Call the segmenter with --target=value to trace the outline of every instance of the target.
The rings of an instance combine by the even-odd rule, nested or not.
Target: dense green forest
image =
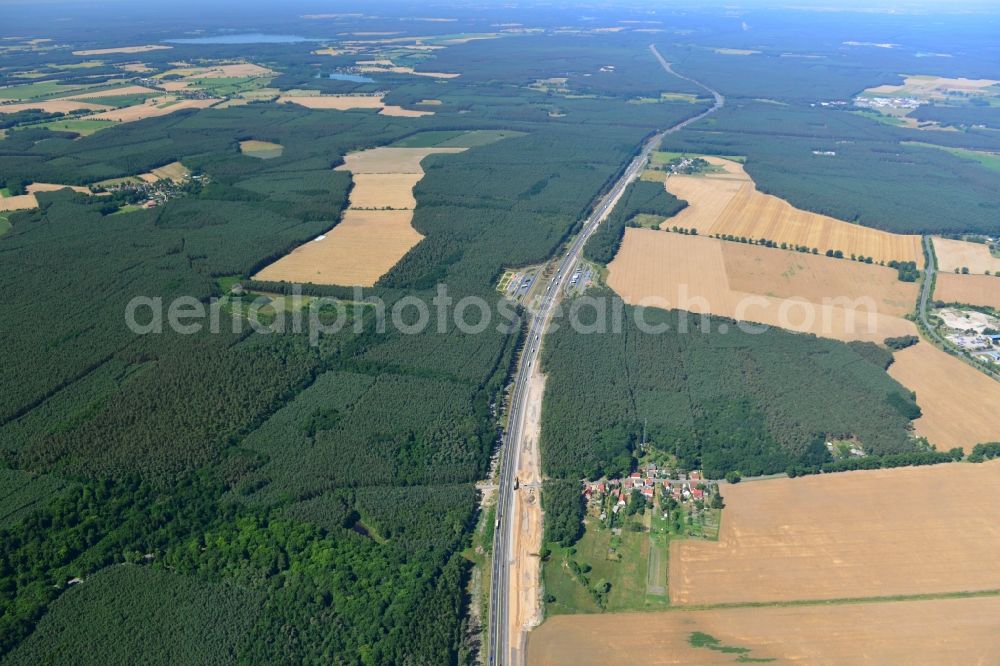
[[[648,325],[670,327],[661,334],[641,332],[635,321],[636,309],[629,306],[621,333],[587,335],[562,326],[545,347],[544,368],[551,373],[546,387],[546,417],[543,423],[543,458],[547,473],[560,478],[596,477],[630,471],[634,448],[647,421],[647,439],[659,448],[677,455],[687,467],[701,467],[714,479],[733,469],[751,475],[784,471],[789,464],[814,456],[811,443],[817,435],[836,437],[856,436],[872,454],[912,451],[908,423],[919,414],[908,391],[886,375],[882,358],[857,352],[855,346],[775,329],[749,333],[725,319],[648,308],[641,313]]]
[[[983,130],[978,133],[921,132],[886,125],[844,110],[789,104],[780,105],[751,100],[730,100],[722,111],[665,140],[664,150],[747,156],[745,167],[761,191],[780,196],[797,207],[897,233],[980,232],[990,234],[1000,233],[1000,196],[995,187],[995,171],[940,150],[908,144],[919,140],[944,146],[1000,151],[1000,134]],[[815,155],[813,151],[833,151],[836,155]]]
[[[793,466],[808,468],[829,462],[826,438],[857,438],[874,457],[918,450],[911,438],[911,420],[921,414],[910,393],[885,373],[887,352],[869,343],[851,345],[781,330],[745,331],[728,319],[653,309],[640,310],[622,305],[626,314],[620,333],[613,328],[614,305],[597,315],[591,308],[581,309],[584,325],[593,325],[606,316],[605,333],[589,334],[564,325],[548,336],[542,364],[547,375],[541,438],[543,468],[546,476],[577,482],[583,477],[622,476],[632,471],[644,429],[649,444],[676,456],[683,467],[703,469],[709,478],[721,478],[734,469],[747,476],[781,472]],[[547,531],[571,542],[566,508],[553,508]],[[639,328],[637,314],[652,328]],[[605,291],[603,298],[618,299]]]
[[[77,7],[38,5],[50,45],[2,48],[0,87],[36,82],[109,88],[136,54],[109,54],[85,68],[71,50],[158,42],[199,30],[281,30],[304,37],[291,43],[181,44],[140,55],[155,73],[181,61],[246,60],[276,69],[271,86],[333,93],[386,91],[386,103],[406,106],[435,99],[434,116],[401,119],[366,111],[318,111],[260,102],[117,124],[90,137],[39,128],[42,112],[5,113],[0,126],[0,187],[17,194],[31,181],[82,185],[137,174],[179,160],[209,183],[151,210],[115,213],[113,203],[64,191],[39,195],[39,209],[9,215],[12,229],[0,238],[0,274],[8,314],[0,323],[5,386],[0,402],[0,656],[11,663],[173,663],[444,664],[469,662],[476,646],[466,639],[468,549],[477,514],[476,480],[484,478],[498,439],[499,411],[519,343],[519,330],[468,335],[452,329],[410,335],[379,329],[371,306],[350,327],[312,342],[305,333],[255,333],[222,308],[219,333],[133,335],[122,318],[130,298],[190,296],[205,305],[236,280],[262,291],[288,292],[288,284],[249,285],[250,274],[337,223],[350,191],[349,174],[333,171],[347,152],[384,145],[423,146],[462,140],[471,130],[504,130],[504,139],[424,161],[413,225],[425,238],[366,294],[391,306],[407,295],[429,300],[442,282],[453,296],[476,295],[496,306],[495,282],[505,267],[542,262],[560,248],[648,135],[706,110],[705,90],[665,73],[650,51],[648,33],[607,33],[597,25],[649,20],[643,11],[598,9],[569,29],[560,8],[519,9],[550,34],[497,33],[499,27],[524,18],[512,9],[454,8],[455,24],[353,14],[306,20],[256,6],[192,18],[142,5],[98,16]],[[628,470],[645,421],[650,441],[713,473],[832,469],[816,435],[855,435],[887,465],[938,454],[913,451],[907,425],[919,412],[910,395],[883,373],[892,356],[873,345],[845,345],[787,333],[642,335],[629,325],[622,335],[583,336],[564,327],[546,343],[547,390],[543,442],[548,537],[568,545],[579,536],[579,477]],[[993,230],[997,194],[978,166],[933,149],[901,145],[911,134],[855,115],[809,105],[897,79],[902,56],[880,52],[874,65],[836,56],[854,25],[808,41],[784,19],[762,20],[749,35],[731,17],[670,16],[677,39],[655,39],[677,69],[717,87],[731,98],[726,111],[671,137],[667,147],[746,156],[760,186],[808,208],[892,230]],[[435,48],[393,57],[417,70],[461,73],[451,80],[380,72],[372,83],[330,79],[359,58],[313,52],[359,30],[417,35]],[[586,252],[610,259],[629,220],[639,211],[668,216],[683,205],[656,185],[637,183]],[[714,54],[721,38],[736,46],[771,38],[791,48],[826,49],[823,63],[782,57],[777,47],[758,59]],[[932,138],[941,146],[997,150],[996,134],[977,128]],[[239,153],[245,138],[279,142],[282,155],[264,162]],[[970,40],[975,68],[994,58],[989,40]],[[9,32],[36,34],[24,11],[5,16]],[[304,285],[303,292],[353,299],[345,287]],[[834,145],[839,159],[822,162],[810,152]],[[647,320],[677,324],[678,313],[648,312]]]
[[[654,215],[664,218],[672,217],[685,208],[687,204],[666,191],[662,183],[639,180],[630,184],[608,218],[594,233],[584,247],[584,256],[592,261],[608,264],[617,253],[624,235],[625,228],[637,215],[644,214]]]
[[[632,96],[685,87],[659,69],[662,86],[648,79],[655,63],[644,47],[613,51],[631,83],[608,87],[597,97],[557,100],[564,117],[549,118],[554,102],[523,79],[544,48],[510,59],[512,74],[452,81],[393,80],[392,97],[443,100],[434,118],[388,118],[369,111],[321,112],[272,103],[181,113],[113,127],[89,137],[32,128],[18,129],[0,140],[0,181],[15,186],[34,181],[79,184],[137,174],[179,160],[210,183],[154,209],[115,214],[106,201],[65,191],[40,195],[41,208],[11,215],[12,230],[0,240],[0,280],[11,287],[0,355],[10,381],[0,400],[0,466],[10,507],[0,524],[0,652],[18,663],[67,661],[69,646],[89,638],[102,646],[87,657],[112,664],[144,654],[152,663],[457,663],[474,647],[462,639],[468,545],[478,509],[474,481],[484,478],[497,438],[497,409],[518,346],[518,330],[464,334],[453,328],[410,335],[377,326],[374,308],[364,308],[356,327],[322,335],[314,346],[305,333],[258,334],[221,308],[219,332],[135,336],[122,315],[134,295],[170,300],[183,294],[206,304],[230,285],[336,224],[351,187],[348,173],[331,171],[349,151],[384,145],[429,145],[458,140],[470,129],[508,130],[493,144],[474,137],[463,154],[425,160],[413,225],[425,238],[365,296],[381,298],[387,307],[407,295],[429,300],[443,281],[453,296],[477,295],[496,305],[495,280],[505,266],[542,261],[563,242],[650,132],[696,114],[705,105],[686,101],[632,106]],[[259,51],[291,81],[314,73],[305,47],[267,46]],[[250,138],[279,142],[283,155],[265,162],[239,154],[238,141]],[[178,637],[172,647],[140,646],[152,634],[170,631]],[[305,286],[303,291],[353,298],[350,288]],[[170,598],[177,607],[153,620],[148,609]],[[461,47],[469,57],[497,52],[474,42]],[[214,627],[206,617],[234,615],[232,627]],[[121,610],[115,623],[97,606],[106,601]],[[213,650],[189,659],[190,648],[205,640]],[[214,56],[238,47],[208,47]]]

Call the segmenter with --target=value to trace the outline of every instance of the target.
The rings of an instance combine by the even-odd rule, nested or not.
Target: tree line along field
[[[613,306],[603,316],[581,311],[583,323],[592,325],[598,316],[608,317],[604,334],[582,334],[566,326],[550,334],[543,354],[543,370],[547,375],[541,441],[543,471],[551,478],[574,480],[628,474],[644,428],[648,443],[677,457],[684,468],[703,469],[709,478],[720,478],[733,469],[750,476],[780,472],[797,465],[820,465],[830,459],[824,443],[827,438],[857,437],[873,457],[919,451],[910,434],[911,421],[921,414],[909,391],[886,374],[890,353],[870,343],[844,343],[773,329],[763,333],[744,333],[730,319],[648,308],[643,313],[648,324],[669,326],[669,330],[653,334],[637,329],[634,308],[619,303],[627,315],[619,333],[611,325]],[[561,541],[567,532],[549,520],[547,540]],[[563,510],[581,518],[580,507],[570,502]],[[562,515],[562,510],[547,509],[547,514]],[[568,519],[557,524],[573,526]]]
[[[0,181],[84,184],[143,173],[179,162],[209,182],[199,191],[152,209],[112,215],[98,198],[68,191],[39,194],[39,209],[11,215],[12,229],[2,238],[2,280],[13,287],[1,356],[14,388],[0,399],[0,460],[13,475],[38,475],[20,494],[42,493],[48,478],[77,480],[0,531],[2,606],[0,652],[27,660],[66,653],[66,625],[89,615],[95,598],[121,599],[121,607],[137,608],[148,602],[139,579],[150,571],[150,595],[188,584],[161,576],[247,589],[254,601],[239,604],[250,627],[231,650],[247,661],[454,662],[466,651],[460,627],[469,562],[463,557],[477,510],[473,482],[483,477],[497,437],[495,413],[518,340],[516,335],[377,331],[370,307],[359,316],[360,328],[323,336],[313,347],[305,335],[233,333],[227,308],[218,334],[132,336],[121,315],[132,295],[210,299],[235,281],[280,297],[289,285],[248,280],[257,271],[333,226],[349,203],[350,175],[336,170],[348,153],[401,142],[450,143],[466,152],[428,161],[415,193],[414,227],[424,238],[368,292],[391,305],[406,294],[430,300],[437,282],[446,281],[453,295],[479,295],[495,304],[493,284],[505,265],[540,262],[560,245],[651,129],[699,112],[696,103],[662,103],[622,124],[613,120],[627,104],[625,97],[564,102],[579,124],[550,122],[531,91],[504,84],[511,105],[490,108],[496,85],[453,81],[434,93],[449,105],[468,105],[469,113],[449,118],[387,118],[370,111],[312,111],[289,105],[255,104],[224,109],[190,110],[109,129],[91,137],[25,128],[0,140]],[[101,584],[104,569],[124,561],[145,563],[131,582]],[[264,160],[240,153],[240,141],[265,140],[283,147],[282,155]],[[207,592],[182,604],[226,616],[229,600]],[[307,293],[352,298],[350,289],[306,284]],[[164,616],[156,628],[170,632],[173,616]],[[419,135],[433,131],[462,133],[431,139]],[[229,638],[206,638],[229,651]],[[427,99],[427,82],[412,84]]]

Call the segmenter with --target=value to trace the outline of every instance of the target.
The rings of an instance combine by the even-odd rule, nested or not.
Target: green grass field
[[[951,148],[923,142],[904,142],[904,145],[909,145],[942,150],[960,158],[971,160],[977,162],[983,166],[993,170],[1000,171],[1000,153],[995,153],[969,150],[960,148]]]
[[[207,78],[194,80],[189,87],[197,88],[212,96],[227,97],[260,89],[266,87],[271,79],[258,77],[253,78],[241,77],[223,77],[221,78]]]
[[[103,120],[70,119],[72,120],[57,120],[33,126],[39,128],[44,128],[54,131],[59,131],[74,132],[84,136],[88,136],[107,128],[117,124],[115,121]]]
[[[110,95],[106,97],[88,98],[86,102],[90,103],[109,106],[116,108],[121,108],[144,103],[148,99],[158,96],[158,94],[144,94],[118,95]]]
[[[22,85],[5,88],[0,88],[0,99],[5,99],[9,100],[18,99],[32,100],[56,94],[69,94],[70,92],[81,88],[81,86],[71,86],[63,85],[55,81],[45,81],[31,84]]]
[[[7,217],[0,215],[0,238],[7,233],[13,228]]]
[[[550,614],[593,613],[602,611],[591,594],[574,574],[569,563],[574,560],[582,567],[589,565],[591,569],[585,574],[592,588],[606,581],[610,584],[605,610],[610,612],[663,609],[669,605],[667,594],[647,594],[647,584],[651,579],[666,582],[666,568],[668,560],[668,539],[663,533],[650,533],[649,526],[652,512],[647,510],[645,516],[633,516],[617,536],[612,529],[602,527],[596,518],[590,517],[583,537],[571,549],[551,545],[552,553],[543,570],[546,594],[556,598],[546,604],[546,612]],[[652,577],[649,570],[650,552],[654,548],[657,552],[654,556],[657,570]],[[632,531],[631,525],[642,525],[643,531]]]

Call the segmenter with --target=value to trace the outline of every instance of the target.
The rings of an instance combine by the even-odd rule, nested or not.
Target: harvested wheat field
[[[9,212],[22,210],[26,210],[38,207],[38,202],[34,195],[29,194],[4,197],[0,197],[0,212]]]
[[[348,209],[344,212],[342,221],[325,234],[301,246],[259,272],[253,279],[304,283],[371,286],[386,273],[414,246],[424,237],[411,226],[415,203],[411,190],[424,175],[420,162],[430,154],[463,152],[465,148],[399,148],[381,147],[347,155],[338,170],[350,171],[355,182]]]
[[[357,94],[355,95],[283,95],[278,98],[277,103],[292,103],[312,109],[333,110],[378,109],[381,115],[401,117],[422,117],[434,114],[429,111],[408,110],[398,106],[385,105],[383,99],[384,95],[369,95]]]
[[[148,52],[150,51],[171,49],[171,46],[163,45],[144,45],[140,46],[133,46],[85,50],[73,51],[73,55],[80,56],[89,56],[113,54],[127,54]]]
[[[957,303],[994,308],[1000,310],[1000,276],[988,275],[958,275],[951,273],[939,273],[936,279],[934,294],[934,299],[943,301],[947,303]]]
[[[628,228],[617,256],[609,265],[608,285],[630,304],[682,309],[698,313],[709,313],[842,340],[863,340],[881,343],[886,337],[916,334],[915,324],[902,318],[917,300],[917,285],[898,281],[895,270],[855,262],[655,230]]]
[[[71,95],[66,97],[66,99],[81,100],[119,96],[150,94],[157,94],[158,91],[143,86],[135,85],[117,88]]]
[[[311,109],[336,110],[367,109],[380,109],[384,108],[383,95],[323,95],[295,96],[283,95],[278,98],[278,103],[293,103]]]
[[[975,93],[990,93],[987,89],[1000,84],[1000,81],[985,79],[952,78],[923,75],[907,75],[902,85],[883,85],[868,89],[866,93],[878,95],[900,95],[914,97],[925,100],[936,99],[945,99],[952,93],[968,94]]]
[[[640,654],[642,663],[660,665],[731,664],[758,659],[772,660],[776,664],[797,663],[820,666],[910,664],[928,665],[993,663],[1000,650],[1000,597],[921,600],[824,606],[746,608],[625,614],[563,615],[552,617],[528,636],[528,666],[600,665],[620,663],[622,654]],[[690,645],[696,631],[719,640],[719,646],[749,650],[741,654]]]
[[[984,274],[988,271],[992,273],[1000,271],[1000,258],[992,256],[988,247],[984,244],[938,238],[933,238],[933,244],[938,264],[938,268],[941,273],[953,272],[957,269],[968,268],[971,274]]]
[[[245,140],[239,142],[240,150],[243,154],[261,159],[273,159],[281,156],[283,152],[283,147],[279,144],[271,142],[256,140]]]
[[[132,122],[148,118],[166,115],[185,109],[206,109],[221,100],[214,99],[185,99],[170,103],[163,99],[154,99],[148,100],[144,103],[96,114],[88,117],[88,119],[103,120],[109,120],[119,122]]]
[[[853,224],[822,215],[799,210],[780,198],[760,193],[740,164],[716,157],[705,157],[711,164],[722,168],[725,172],[696,175],[673,175],[666,179],[665,186],[669,192],[689,203],[688,208],[664,224],[698,229],[702,235],[725,234],[756,239],[766,238],[773,241],[818,248],[820,254],[830,250],[840,250],[847,256],[853,254],[872,257],[875,261],[923,261],[919,236],[894,234]]]
[[[190,173],[189,169],[179,162],[173,162],[145,173],[139,175],[138,178],[149,183],[153,183],[162,180],[170,180],[176,183],[182,183]]]
[[[977,443],[1000,441],[1000,419],[996,410],[1000,402],[1000,383],[962,361],[924,341],[914,346],[894,353],[896,361],[889,369],[890,375],[915,393],[923,415],[914,422],[917,434],[925,437],[940,450],[961,447],[968,451]]]
[[[110,107],[101,105],[68,99],[50,100],[0,105],[0,113],[14,113],[27,110],[34,109],[49,113],[69,113],[80,110],[95,111],[107,111]]]
[[[1000,559],[1000,525],[988,508],[1000,503],[1000,460],[979,464],[961,463],[764,480],[723,486],[726,508],[718,542],[672,540],[669,567],[670,602],[682,605],[836,599],[975,591],[1000,589],[1000,568],[986,565]]]
[[[78,186],[47,183],[33,183],[26,186],[26,189],[29,194],[35,194],[39,192],[47,192],[58,191],[64,189],[70,189],[76,192],[91,195],[89,188],[82,186]]]

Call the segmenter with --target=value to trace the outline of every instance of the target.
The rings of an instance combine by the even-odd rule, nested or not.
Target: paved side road
[[[601,198],[579,234],[559,263],[529,324],[525,346],[516,369],[507,429],[501,444],[501,460],[490,594],[488,663],[494,666],[511,666],[522,663],[523,653],[519,648],[512,652],[511,639],[519,640],[519,636],[512,637],[509,630],[510,562],[515,537],[510,516],[513,504],[513,481],[522,444],[522,434],[527,406],[527,384],[532,369],[538,361],[541,341],[552,315],[554,305],[568,284],[573,267],[578,262],[584,245],[597,228],[608,216],[622,196],[628,185],[643,172],[652,153],[667,135],[676,132],[718,110],[725,104],[725,98],[716,91],[690,78],[676,73],[652,44],[650,50],[669,74],[693,83],[710,93],[714,100],[713,106],[702,113],[656,134],[647,141],[610,191]]]

